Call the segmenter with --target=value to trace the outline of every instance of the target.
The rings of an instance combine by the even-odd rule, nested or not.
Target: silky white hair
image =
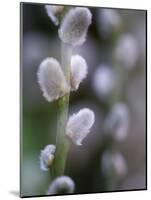
[[[58,32],[60,39],[65,43],[67,43],[73,46],[81,45],[85,40],[88,28],[91,23],[92,17],[92,15],[89,9],[87,8],[77,7],[68,11],[68,12],[64,17],[62,21],[59,29]]]
[[[137,42],[134,36],[131,34],[126,33],[126,34],[121,35],[121,36],[118,41],[115,50],[115,58],[119,64],[127,69],[131,69],[135,67],[137,61],[139,56],[139,50]]]
[[[117,141],[121,141],[126,138],[126,137],[128,133],[130,122],[130,115],[129,110],[126,104],[125,104],[121,102],[117,102],[112,108],[105,121],[105,132],[113,134],[113,135]]]
[[[58,26],[59,25],[59,21],[57,17],[56,18],[56,14],[57,14],[63,11],[64,7],[65,6],[57,6],[49,5],[45,5],[45,8],[48,16],[55,25]]]
[[[75,186],[74,182],[70,177],[66,176],[61,176],[59,177],[58,177],[54,180],[53,181],[50,185],[48,191],[47,190],[47,195],[58,194],[69,194],[74,192]]]
[[[100,33],[104,38],[108,37],[114,32],[119,30],[122,26],[122,22],[121,18],[119,14],[116,10],[110,9],[100,9],[100,11],[98,13],[98,28]]]
[[[78,55],[73,55],[71,59],[71,80],[70,78],[71,82],[71,89],[72,91],[76,91],[79,87],[79,85],[82,81],[85,77],[86,79],[87,71],[87,64],[85,60],[82,56]]]
[[[101,99],[105,99],[109,97],[115,87],[115,77],[113,71],[113,69],[109,66],[105,64],[100,64],[102,65],[99,65],[95,71],[93,76],[92,83],[93,88],[96,93],[97,96]]]
[[[128,170],[127,164],[125,159],[121,153],[119,152],[111,152],[107,150],[103,153],[103,154],[101,158],[101,170],[104,176],[108,175],[112,171],[114,171],[118,177],[124,177],[126,174]]]
[[[55,149],[56,151],[56,146],[52,144],[49,145],[47,145],[42,151],[41,149],[40,160],[40,166],[41,170],[45,171],[49,171],[48,170],[52,164],[54,159]]]
[[[74,144],[78,145],[82,145],[82,143],[83,139],[87,136],[90,131],[91,128],[94,123],[95,119],[95,116],[93,111],[87,108],[83,108],[85,109],[82,109],[77,113],[70,116],[67,125],[67,131],[66,133],[67,135],[71,140]]]
[[[46,99],[46,100],[50,102],[59,98],[60,97],[64,96],[65,94],[69,92],[70,88],[68,85],[63,72],[59,63],[56,59],[52,58],[45,58],[41,63],[37,74],[38,78],[38,82],[43,93],[43,95]]]

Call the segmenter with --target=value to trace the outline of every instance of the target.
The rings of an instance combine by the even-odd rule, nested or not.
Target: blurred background
[[[86,42],[81,46],[75,48],[73,54],[77,53],[81,55],[86,59],[88,66],[88,76],[81,84],[79,90],[71,93],[70,100],[69,114],[75,112],[84,107],[88,107],[95,111],[95,123],[90,133],[85,139],[82,146],[71,145],[70,151],[68,155],[65,174],[71,177],[75,182],[76,186],[75,193],[91,193],[109,191],[144,189],[146,188],[146,11],[140,10],[110,9],[90,7],[93,16],[92,23],[89,28]],[[41,150],[48,144],[55,143],[57,116],[57,106],[56,102],[50,103],[45,100],[37,82],[37,72],[39,65],[44,58],[49,57],[54,57],[60,61],[61,57],[60,52],[60,41],[58,35],[58,27],[56,27],[47,15],[43,4],[30,4],[26,3],[21,5],[21,25],[22,33],[21,37],[22,41],[21,55],[22,91],[22,128],[21,139],[22,143],[21,150],[21,193],[25,196],[29,196],[44,195],[50,183],[49,172],[44,172],[40,170],[39,158]],[[126,132],[124,139],[120,140],[118,136],[116,142],[116,151],[120,152],[124,161],[120,161],[115,167],[118,172],[118,178],[109,176],[108,172],[110,164],[108,160],[110,157],[105,154],[108,149],[108,145],[106,131],[105,127],[106,121],[111,121],[110,115],[113,105],[117,102],[122,102],[128,110],[128,114],[124,119],[123,125],[119,127]],[[106,187],[106,180],[109,178],[112,182],[112,188]]]

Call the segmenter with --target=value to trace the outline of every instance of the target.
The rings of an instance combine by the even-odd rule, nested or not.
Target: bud
[[[47,14],[52,21],[56,26],[59,25],[59,21],[57,17],[57,15],[61,13],[63,11],[64,7],[65,6],[59,6],[45,5],[45,7]]]
[[[95,120],[94,112],[91,110],[87,108],[83,108],[85,109],[81,109],[78,113],[72,115],[69,119],[67,125],[67,136],[71,139],[74,144],[78,145],[82,145],[82,142],[83,140],[87,135],[90,131],[90,129],[92,126]]]
[[[60,39],[65,43],[69,44],[73,46],[81,45],[85,40],[88,28],[91,23],[92,15],[88,8],[77,7],[70,10],[69,11],[65,16],[62,21],[60,28],[58,32]]]
[[[87,64],[85,60],[82,56],[78,55],[74,55],[73,57],[72,55],[71,62],[71,89],[72,91],[76,91],[79,87],[80,81],[81,83],[83,79],[86,78],[87,72]]]
[[[39,67],[38,73],[37,74],[38,78],[38,82],[40,86],[43,93],[43,95],[46,99],[46,100],[50,102],[59,98],[63,96],[67,93],[68,93],[70,89],[67,83],[64,75],[60,65],[58,61],[56,59],[52,58],[45,58],[47,59],[43,60]]]
[[[116,173],[119,177],[123,177],[127,174],[128,168],[127,169],[127,164],[122,154],[118,152],[114,155],[113,160],[114,168]]]
[[[102,64],[95,70],[92,82],[93,85],[92,85],[98,97],[103,100],[109,97],[111,94],[115,86],[115,79],[114,74],[112,68],[105,64]]]
[[[66,176],[62,176],[58,177],[53,181],[49,187],[48,192],[47,190],[47,195],[60,194],[70,194],[74,192],[75,186],[74,182],[70,177]]]
[[[104,176],[107,176],[113,173],[113,172],[119,177],[124,177],[126,175],[128,168],[127,170],[127,165],[125,160],[122,154],[118,152],[113,152],[105,151],[102,156],[101,161],[101,169]]]
[[[115,49],[115,57],[116,59],[119,64],[127,69],[133,69],[131,68],[135,67],[136,63],[138,59],[139,54],[137,42],[136,40],[132,35],[128,34],[123,34],[119,39],[117,43],[117,45]]]
[[[51,166],[53,162],[54,158],[55,150],[56,150],[56,146],[51,144],[52,145],[48,145],[41,151],[40,158],[40,166],[41,170],[45,171],[49,171],[48,170]]]
[[[105,132],[107,133],[112,133],[116,140],[120,141],[124,139],[125,139],[126,135],[127,137],[129,126],[129,111],[127,106],[123,103],[117,102],[113,107],[111,111],[107,117],[105,121]]]
[[[101,35],[105,38],[105,37],[109,37],[112,33],[117,32],[119,29],[120,31],[121,25],[122,25],[120,16],[116,10],[112,9],[100,9],[99,13],[98,14],[98,27]]]

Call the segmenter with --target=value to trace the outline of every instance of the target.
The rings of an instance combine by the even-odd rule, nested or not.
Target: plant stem
[[[123,87],[123,70],[121,66],[117,63],[114,57],[114,53],[113,55],[112,59],[114,66],[114,72],[113,72],[115,77],[116,83],[115,87],[110,98],[110,100],[108,103],[109,113],[112,108],[114,104],[121,100],[122,91]],[[108,191],[113,191],[116,184],[116,179],[117,179],[115,171],[112,169],[109,174],[103,177],[103,182],[104,182],[103,186],[103,190]],[[113,136],[112,133],[108,133],[109,137],[110,138],[106,138],[107,141],[105,146],[103,151],[108,150],[112,153],[115,151],[117,145],[116,141]],[[113,45],[113,53],[114,51],[114,49],[117,43],[117,41],[122,32],[122,31],[118,32],[117,32],[112,39]]]
[[[51,169],[51,178],[53,179],[64,174],[66,160],[69,147],[69,142],[66,136],[66,127],[68,116],[69,98],[69,94],[67,94],[58,100],[58,117],[57,126],[56,145],[56,150],[55,157],[53,165]],[[61,62],[63,71],[65,76],[68,83],[70,82],[70,66],[72,51],[72,46],[66,44],[62,42],[61,47]]]

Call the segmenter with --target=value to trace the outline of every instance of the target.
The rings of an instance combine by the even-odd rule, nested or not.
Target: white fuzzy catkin
[[[124,103],[118,102],[113,107],[111,111],[107,117],[105,121],[105,132],[113,134],[113,135],[117,141],[121,141],[121,140],[125,139],[128,133],[129,125],[130,121],[130,117],[128,108]]]
[[[71,82],[70,80],[71,84],[71,89],[72,91],[76,91],[79,87],[79,85],[82,81],[85,77],[86,79],[87,71],[87,64],[85,60],[82,56],[78,55],[73,55],[71,59],[71,80],[70,78]]]
[[[137,42],[134,36],[130,34],[126,33],[128,34],[123,34],[119,39],[117,43],[117,45],[115,49],[115,57],[117,61],[119,64],[127,69],[131,69],[135,66],[138,59],[139,53]]]
[[[77,7],[72,9],[71,9],[65,16],[62,21],[60,28],[58,32],[60,39],[65,43],[69,44],[73,46],[81,45],[85,40],[88,28],[91,23],[92,17],[92,15],[88,8]]]
[[[49,187],[48,192],[47,190],[47,195],[58,194],[70,194],[74,192],[75,186],[74,182],[70,177],[66,176],[62,176],[58,177],[53,181]]]
[[[83,108],[85,109],[81,109],[78,113],[74,114],[70,117],[69,118],[67,125],[66,135],[67,133],[67,135],[71,140],[74,144],[78,145],[82,145],[82,143],[83,139],[87,136],[90,131],[91,128],[95,120],[94,112],[91,110],[87,108]]]
[[[116,174],[120,177],[122,177],[126,175],[128,170],[127,164],[125,159],[121,153],[117,152],[118,153],[114,154],[113,159],[113,163]]]
[[[100,9],[98,15],[98,26],[100,33],[104,38],[110,36],[111,33],[115,31],[118,31],[120,28],[122,24],[121,22],[121,18],[119,14],[116,10],[110,9]]]
[[[96,94],[99,98],[103,100],[104,99],[108,98],[111,93],[113,90],[115,86],[115,79],[113,71],[113,69],[109,66],[105,64],[101,64],[101,66],[100,64],[96,70],[95,70],[93,78],[92,83],[93,88],[96,93]]]
[[[123,156],[120,152],[113,152],[105,151],[102,156],[101,161],[101,169],[104,176],[105,176],[109,175],[113,170],[114,172],[118,177],[122,177],[125,176],[128,170],[127,168],[127,164]]]
[[[37,74],[38,78],[38,82],[43,93],[43,95],[46,99],[46,100],[50,102],[57,99],[62,96],[69,92],[70,89],[67,83],[64,75],[60,65],[58,61],[56,59],[52,58],[45,58],[41,63]]]
[[[48,170],[51,166],[53,162],[54,158],[55,150],[56,150],[56,146],[52,144],[51,145],[47,145],[41,152],[40,157],[40,166],[41,170],[45,171],[49,171]]]
[[[63,11],[64,7],[65,6],[59,6],[45,5],[45,7],[47,14],[52,21],[56,26],[59,25],[59,21],[56,15],[59,13]]]

